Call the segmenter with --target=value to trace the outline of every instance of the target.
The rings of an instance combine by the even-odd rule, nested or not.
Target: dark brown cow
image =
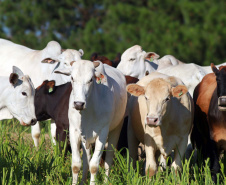
[[[226,66],[222,66],[218,69],[211,63],[211,67],[214,73],[209,74],[205,76],[198,86],[195,88],[193,97],[195,105],[195,110],[194,125],[191,138],[193,143],[195,144],[198,149],[200,149],[203,155],[204,159],[210,157],[210,162],[212,173],[212,178],[215,183],[216,181],[216,175],[220,170],[219,159],[219,155],[222,150],[226,151],[226,89]]]
[[[72,89],[71,82],[58,86],[55,86],[55,81],[49,81],[45,80],[37,89],[36,87],[35,98],[35,110],[36,116],[38,121],[43,121],[52,118],[56,123],[56,140],[64,143],[67,136],[68,141],[65,154],[66,154],[69,149],[70,151],[69,138],[67,133],[69,129],[68,110],[69,100],[70,94]],[[60,150],[62,150],[61,143],[60,146]]]
[[[116,57],[113,61],[112,61],[108,59],[108,58],[104,56],[100,56],[96,53],[93,53],[91,56],[91,61],[97,61],[97,60],[101,61],[101,62],[109,65],[116,68],[119,63],[121,59],[121,55],[119,52]]]

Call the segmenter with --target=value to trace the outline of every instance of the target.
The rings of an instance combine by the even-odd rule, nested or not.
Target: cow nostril
[[[37,121],[37,119],[32,119],[31,121],[31,125],[35,125]]]
[[[158,119],[159,118],[154,119],[154,123],[155,123],[159,120]]]
[[[83,110],[84,108],[84,106],[85,102],[74,102],[74,106],[76,110]]]

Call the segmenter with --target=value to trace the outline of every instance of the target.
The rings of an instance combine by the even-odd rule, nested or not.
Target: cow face
[[[63,51],[61,55],[60,54],[58,58],[59,62],[63,63],[64,67],[69,68],[70,68],[73,61],[77,61],[82,59],[81,58],[84,54],[83,50],[81,49],[79,49],[79,51],[71,49],[67,49]]]
[[[30,79],[29,76],[23,74],[21,70],[13,65],[13,73],[10,74],[9,80],[12,86],[9,88],[11,89],[5,100],[6,101],[6,105],[11,114],[20,121],[21,125],[27,126],[28,125],[33,125],[37,122],[35,114],[34,101],[35,90],[33,84]]]
[[[146,53],[146,52],[142,50],[141,46],[136,45],[128,49],[122,54],[121,61],[117,67],[124,75],[135,77],[140,79],[145,76],[146,72],[148,71],[149,73],[157,69],[157,65],[152,62],[149,61],[159,58],[159,57],[160,56],[153,52],[150,52]]]
[[[127,91],[130,93],[135,96],[144,96],[145,98],[146,103],[147,107],[147,115],[145,119],[145,124],[149,126],[161,126],[162,124],[162,119],[167,115],[170,110],[172,102],[172,97],[176,97],[179,98],[183,95],[187,93],[187,88],[183,85],[179,85],[175,87],[172,87],[170,83],[163,79],[160,78],[152,80],[145,88],[136,84],[131,84],[127,86]]]
[[[55,85],[55,81],[51,81],[45,80],[40,86],[36,88],[35,93],[35,113],[38,121],[43,121],[49,119],[50,117],[47,113],[46,109],[48,102],[47,98],[48,98],[49,95],[53,94],[56,88]]]
[[[71,75],[72,92],[71,96],[73,97],[73,107],[76,109],[81,111],[87,107],[87,101],[90,95],[94,85],[95,84],[103,83],[106,79],[104,74],[97,72],[94,69],[100,65],[100,62],[93,62],[84,60],[80,60],[78,61],[73,63],[72,68],[70,69],[63,69],[60,71],[55,71],[55,73],[59,73],[67,75]]]
[[[211,65],[212,70],[214,73],[216,77],[217,85],[217,90],[218,102],[218,106],[219,110],[224,111],[226,111],[226,68],[225,66],[221,66],[218,70],[212,62]]]

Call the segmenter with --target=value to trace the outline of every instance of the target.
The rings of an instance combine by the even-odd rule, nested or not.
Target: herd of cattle
[[[159,55],[153,52],[144,52],[140,46],[136,45],[126,50],[121,56],[118,54],[115,60],[111,61],[103,56],[98,56],[95,52],[91,57],[91,61],[81,59],[84,53],[82,49],[78,50],[70,49],[63,50],[58,42],[52,41],[42,50],[34,50],[0,38],[0,70],[1,74],[0,97],[0,119],[10,119],[15,116],[23,126],[32,125],[32,136],[35,146],[38,146],[40,134],[40,124],[36,121],[41,121],[51,119],[51,131],[53,141],[65,141],[68,136],[69,141],[66,149],[72,151],[72,164],[73,184],[77,183],[82,162],[80,158],[80,145],[83,150],[83,173],[82,182],[86,182],[88,170],[91,174],[90,184],[95,184],[95,179],[104,148],[106,150],[105,163],[106,175],[109,176],[109,169],[113,162],[114,153],[112,147],[122,146],[122,142],[129,140],[124,146],[128,145],[130,155],[135,165],[138,154],[138,145],[143,144],[146,155],[146,164],[145,171],[148,176],[153,176],[157,170],[157,163],[159,156],[161,162],[165,164],[165,160],[174,150],[174,157],[172,165],[175,170],[181,167],[181,159],[191,142],[197,149],[201,150],[204,158],[210,158],[212,178],[216,183],[216,173],[220,171],[219,160],[220,151],[226,150],[226,104],[226,66],[221,65],[201,66],[191,63],[187,65],[169,54],[159,59]],[[91,150],[94,143],[95,149],[91,157]]]

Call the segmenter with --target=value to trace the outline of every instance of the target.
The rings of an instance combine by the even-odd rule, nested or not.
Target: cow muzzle
[[[74,108],[77,110],[83,110],[84,108],[85,102],[81,102],[77,101],[79,102],[74,102]]]
[[[158,117],[148,117],[150,116],[146,117],[146,124],[149,126],[158,126],[159,122],[159,121]]]
[[[36,124],[37,120],[38,119],[32,119],[29,124],[25,123],[22,121],[20,124],[24,126],[32,126]]]
[[[220,111],[226,111],[226,96],[222,96],[218,98],[218,107]]]

